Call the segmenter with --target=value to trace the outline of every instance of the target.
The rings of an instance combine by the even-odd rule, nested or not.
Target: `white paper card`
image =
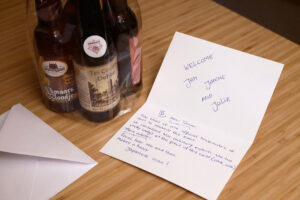
[[[66,139],[20,104],[11,107],[13,108],[0,116],[0,200],[45,200],[50,198],[98,164],[91,158]]]
[[[104,153],[157,175],[207,199],[217,199],[228,180],[253,142],[284,65],[203,40],[176,32],[154,84],[151,92],[145,104],[114,136],[100,151]]]

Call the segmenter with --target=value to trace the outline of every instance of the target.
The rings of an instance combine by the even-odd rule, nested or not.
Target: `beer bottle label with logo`
[[[92,112],[104,112],[109,110],[117,106],[120,100],[118,80],[118,74],[117,59],[115,56],[112,61],[104,65],[92,67],[83,66],[75,63],[76,80],[78,84],[78,88],[80,103],[83,108]]]
[[[117,58],[115,55],[111,61],[101,65],[92,67],[79,64],[75,63],[75,67],[76,79],[78,86],[79,98],[81,106],[85,109],[92,112],[104,112],[109,110],[117,106],[120,100],[118,78]],[[107,49],[107,43],[101,36],[97,35],[92,35],[85,39],[83,45],[83,49],[86,54],[90,57],[95,58],[101,58],[105,53]]]
[[[76,88],[73,68],[71,59],[65,57],[53,59],[45,59],[41,57],[40,66],[40,72],[42,87],[44,94],[48,100],[54,103],[67,103],[74,100],[78,97],[76,90]]]

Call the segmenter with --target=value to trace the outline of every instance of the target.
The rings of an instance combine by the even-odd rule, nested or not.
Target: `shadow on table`
[[[240,14],[261,25],[292,41],[296,43],[300,44],[300,0],[213,0],[216,2]]]

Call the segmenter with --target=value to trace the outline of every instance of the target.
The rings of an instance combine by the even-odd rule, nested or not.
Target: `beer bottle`
[[[111,35],[105,24],[103,13],[101,9],[99,0],[77,0],[78,20],[79,20],[77,30],[74,39],[75,46],[74,48],[74,57],[75,75],[77,83],[80,104],[81,104],[83,115],[88,119],[95,122],[105,121],[110,119],[117,115],[120,109],[119,105],[120,97],[118,77],[117,56]]]
[[[39,61],[38,72],[44,101],[47,106],[50,109],[56,112],[68,112],[73,111],[79,108],[79,104],[77,90],[75,82],[74,71],[69,44],[70,46],[71,37],[64,37],[69,34],[66,33],[65,24],[61,21],[62,5],[60,0],[35,0],[36,10],[38,20],[38,24],[34,31],[34,36],[39,57]]]
[[[136,92],[141,89],[142,83],[142,79],[141,75],[142,71],[141,67],[142,63],[141,56],[141,43],[137,17],[128,5],[127,0],[103,0],[103,8],[105,16],[107,23],[111,25],[113,31],[113,35],[117,50],[118,56],[119,81],[120,87],[124,96],[127,96]]]
[[[67,0],[67,1],[64,7],[62,16],[65,23],[69,30],[71,30],[70,35],[74,34],[73,33],[73,30],[76,28],[78,20],[77,19],[76,12],[77,14],[77,0]]]

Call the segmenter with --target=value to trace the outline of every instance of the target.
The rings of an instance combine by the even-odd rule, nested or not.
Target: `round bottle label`
[[[42,63],[42,67],[44,71],[48,76],[53,77],[59,77],[63,75],[67,72],[68,68],[67,64],[61,61],[45,61]]]
[[[105,40],[100,36],[96,35],[95,35],[88,37],[84,42],[83,46],[85,53],[89,56],[94,58],[98,58],[102,57],[105,53],[107,48],[107,44]]]

